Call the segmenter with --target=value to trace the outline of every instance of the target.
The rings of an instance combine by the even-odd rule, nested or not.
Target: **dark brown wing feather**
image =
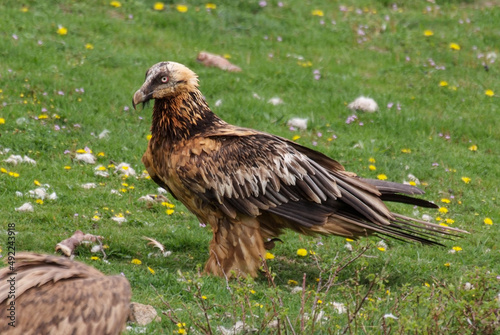
[[[412,186],[380,181],[364,180],[349,172],[345,171],[342,165],[322,154],[282,138],[248,129],[228,125],[223,128],[210,131],[203,135],[212,141],[211,150],[199,150],[198,154],[192,156],[177,171],[184,186],[204,200],[213,204],[231,218],[235,218],[241,214],[253,217],[260,216],[260,222],[270,231],[276,230],[276,235],[284,228],[290,228],[305,234],[334,234],[353,237],[369,235],[376,232],[398,238],[414,240],[425,243],[435,243],[427,236],[437,233],[448,234],[444,230],[434,227],[419,236],[419,230],[408,224],[409,220],[396,219],[395,215],[388,210],[382,200],[402,202],[428,207],[435,207],[433,203],[407,196],[402,194],[422,194],[421,190]]]
[[[0,334],[19,335],[59,334],[63,335],[72,334],[118,334],[123,330],[128,317],[131,294],[130,286],[126,278],[119,276],[106,276],[92,267],[61,257],[28,253],[16,254],[16,274],[12,274],[8,267],[0,269]],[[14,327],[8,326],[9,314],[8,307],[13,299],[9,299],[10,285],[8,279],[14,277],[16,287],[15,294],[16,322]]]

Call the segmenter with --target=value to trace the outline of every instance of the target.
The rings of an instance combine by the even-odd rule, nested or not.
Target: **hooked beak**
[[[143,93],[142,89],[138,89],[140,90],[136,91],[133,97],[132,104],[133,104],[133,108],[136,109],[136,106],[141,103],[145,103],[149,100],[151,99],[152,94],[146,95]]]

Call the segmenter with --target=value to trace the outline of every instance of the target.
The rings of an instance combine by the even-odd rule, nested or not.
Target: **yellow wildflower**
[[[152,268],[148,266],[148,269],[154,276],[155,272]]]
[[[388,177],[384,174],[379,174],[378,176],[377,174],[377,179],[382,180],[386,180],[387,178]]]
[[[181,13],[184,13],[188,11],[188,7],[184,5],[177,5],[176,8],[177,11]]]
[[[400,150],[402,151],[400,152],[407,154],[411,153],[411,149],[405,148],[404,148]]]
[[[432,30],[425,30],[424,32],[424,36],[429,37],[429,36],[433,36],[434,34]]]
[[[166,212],[167,215],[172,215],[174,212],[174,210],[172,209],[167,209]]]
[[[122,6],[120,2],[118,1],[111,1],[110,4],[112,7],[118,8]]]
[[[35,203],[36,202],[38,204],[42,204],[45,202],[41,199],[36,199]]]
[[[448,213],[448,209],[445,207],[440,207],[439,210],[440,213],[444,214]]]
[[[477,151],[478,147],[478,146],[474,144],[475,145],[471,145],[468,149],[471,151]]]
[[[318,299],[317,302],[318,304],[322,304],[323,303],[322,300]]]
[[[298,285],[298,282],[294,280],[290,279],[289,281],[288,279],[288,285],[293,286]]]
[[[450,46],[450,49],[457,51],[459,51],[461,48],[459,44],[455,43],[450,43],[449,48]]]
[[[5,119],[0,117],[0,124],[5,124]]]
[[[409,181],[409,185],[414,186],[416,186],[416,182],[414,181]]]
[[[444,266],[449,267],[450,267],[451,263],[448,262],[444,264]]]
[[[296,141],[296,140],[300,139],[300,136],[298,135],[296,135],[292,137],[292,141]]]
[[[440,81],[439,86],[444,87],[448,86],[448,82],[446,81]]]
[[[452,219],[448,218],[444,220],[446,221],[445,222],[448,224],[453,224],[455,221]]]
[[[451,201],[450,200],[446,198],[442,198],[441,201],[441,202],[449,204]]]
[[[324,17],[322,16],[324,16],[324,12],[322,10],[316,9],[314,10],[313,10],[311,14],[314,16]]]
[[[488,225],[492,225],[493,223],[492,219],[488,217],[486,218],[485,218],[483,222]]]
[[[374,171],[376,170],[376,166],[372,165],[369,165],[369,170]]]
[[[70,170],[71,168],[71,166],[64,166],[65,171],[66,170]]]
[[[148,134],[146,138],[147,138],[148,141],[151,140],[152,136],[151,134]]]
[[[68,29],[63,26],[59,26],[57,32],[57,34],[62,35],[67,35],[68,31]]]
[[[494,91],[490,89],[488,89],[484,92],[486,93],[484,94],[490,97],[494,96]]]
[[[368,163],[372,163],[372,164],[376,162],[376,160],[372,157],[370,157],[368,161],[370,162]]]
[[[164,3],[162,2],[156,2],[153,7],[154,10],[160,11],[164,10]]]
[[[205,6],[206,9],[211,9],[209,10],[216,9],[216,4],[212,3],[207,3]]]
[[[307,250],[302,248],[297,250],[297,254],[298,256],[302,256],[303,257],[307,255]]]
[[[41,184],[38,180],[34,180],[34,184],[37,186],[41,186]]]
[[[346,241],[348,242],[352,242],[355,240],[348,238],[346,238]]]
[[[462,251],[462,248],[458,246],[454,246],[453,248],[452,246],[452,249],[458,252],[458,251]]]
[[[138,259],[133,259],[132,258],[131,263],[136,265],[140,265],[143,263]]]
[[[204,300],[208,299],[207,298],[207,297],[203,295],[201,298]]]
[[[378,247],[377,249],[380,251],[384,252],[387,250],[383,247]]]
[[[467,177],[462,177],[461,179],[464,183],[468,184],[469,182],[470,184],[471,178]]]
[[[426,282],[425,281],[424,286],[429,287],[430,287],[430,284]]]
[[[100,260],[100,258],[96,256],[91,256],[91,260],[98,261],[96,260]]]
[[[265,257],[266,260],[271,260],[275,258],[275,257],[272,253],[268,252],[266,252]]]

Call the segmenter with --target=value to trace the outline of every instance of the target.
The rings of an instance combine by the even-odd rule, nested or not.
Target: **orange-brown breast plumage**
[[[410,196],[423,193],[420,189],[407,185],[360,178],[329,157],[280,137],[250,129],[229,125],[211,111],[198,88],[198,80],[196,74],[181,64],[170,62],[163,62],[154,65],[148,70],[144,84],[134,95],[134,106],[154,98],[152,136],[143,160],[153,180],[168,190],[204,223],[209,223],[213,230],[213,239],[210,245],[210,256],[205,268],[207,272],[227,276],[232,271],[255,276],[265,251],[265,242],[280,235],[285,228],[309,235],[330,234],[354,238],[376,234],[428,244],[439,244],[437,237],[460,230],[442,227],[393,213],[386,206],[384,201],[394,201],[436,208],[434,204]]]

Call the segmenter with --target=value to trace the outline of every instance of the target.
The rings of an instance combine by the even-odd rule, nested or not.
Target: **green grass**
[[[245,317],[249,327],[268,333],[336,333],[471,333],[492,334],[499,330],[500,263],[498,193],[500,145],[499,63],[486,61],[487,53],[499,53],[500,9],[496,1],[459,2],[446,0],[438,7],[426,1],[400,2],[395,9],[390,1],[354,1],[342,11],[342,3],[318,1],[285,1],[281,8],[275,0],[261,8],[258,1],[216,1],[217,8],[208,13],[203,1],[187,1],[188,11],[181,14],[170,1],[163,11],[153,11],[153,1],[121,1],[122,7],[114,8],[106,1],[25,1],[26,11],[18,1],[8,0],[0,3],[0,119],[0,167],[10,173],[0,173],[0,245],[4,257],[7,252],[7,224],[16,223],[16,249],[52,253],[56,244],[78,230],[104,236],[109,263],[91,260],[90,249],[78,247],[76,259],[88,263],[108,274],[124,273],[132,284],[134,301],[153,305],[160,312],[173,308],[175,313],[147,326],[147,334],[173,334],[181,329],[172,321],[186,323],[187,332],[206,332],[220,325],[230,327]],[[181,62],[194,70],[200,77],[202,91],[211,106],[221,98],[222,104],[212,109],[226,121],[291,138],[299,134],[297,142],[325,153],[363,177],[375,178],[383,173],[392,181],[404,182],[409,172],[419,178],[428,198],[449,210],[446,214],[403,206],[392,206],[405,214],[455,220],[451,225],[472,233],[459,240],[445,242],[446,248],[432,248],[389,241],[385,253],[377,249],[377,238],[352,243],[353,252],[347,251],[344,238],[309,238],[288,232],[272,252],[276,258],[267,262],[271,271],[255,280],[226,281],[196,274],[207,258],[211,235],[179,202],[170,216],[160,204],[149,206],[137,201],[140,196],[158,191],[151,179],[131,177],[125,180],[110,169],[110,178],[94,177],[94,166],[74,161],[75,151],[87,147],[95,153],[104,152],[97,164],[129,163],[139,174],[144,169],[140,160],[148,142],[151,108],[136,112],[131,107],[132,94],[142,85],[145,71],[154,63],[165,60]],[[244,69],[241,73],[228,73],[196,63],[198,51],[231,55],[230,60]],[[345,106],[361,94],[376,99],[381,111],[371,114],[358,113],[358,121],[348,124],[344,121],[352,114]],[[15,196],[36,188],[35,180],[50,187],[59,198],[39,204],[27,196]],[[154,237],[172,251],[171,257],[154,257],[142,236]],[[285,121],[294,116],[310,118],[308,131],[290,131]],[[38,161],[36,166],[3,162],[10,154],[26,155]],[[13,210],[28,201],[36,208],[32,214]],[[301,285],[305,274],[305,295],[291,293],[292,286]],[[349,313],[337,314],[332,302],[343,303]],[[295,252],[302,247],[317,254],[299,258]],[[120,212],[128,219],[121,225],[110,219]],[[274,107],[266,100],[278,96],[285,103]],[[267,327],[268,322],[279,319],[280,330]],[[96,182],[96,189],[84,190],[80,184]],[[368,169],[370,157],[375,159],[376,172]],[[110,131],[108,138],[96,138],[105,128]],[[59,24],[67,28],[67,35],[57,34]],[[299,66],[298,55],[313,66]],[[312,16],[314,9],[323,10],[324,17]],[[460,44],[460,51],[450,50],[450,43]],[[424,37],[423,30],[433,30],[434,36]],[[313,79],[316,68],[322,74],[319,80]],[[130,264],[134,257],[142,261],[141,265]],[[486,96],[485,90],[493,90],[495,97]],[[484,218],[491,218],[493,225],[485,225]],[[126,189],[117,196],[110,191]],[[465,291],[467,281],[475,287]],[[365,254],[350,263],[362,250]],[[455,246],[463,250],[448,253]],[[321,321],[311,317],[322,313]],[[383,317],[390,313],[399,318]]]

